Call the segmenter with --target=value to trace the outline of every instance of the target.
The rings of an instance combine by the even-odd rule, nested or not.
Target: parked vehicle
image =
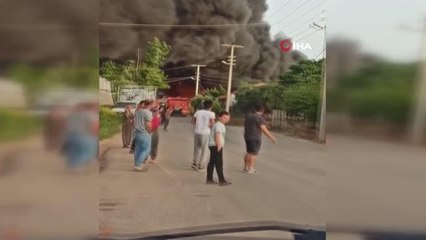
[[[190,100],[189,98],[175,97],[171,97],[167,98],[167,105],[168,107],[172,107],[174,110],[173,114],[178,114],[181,116],[187,116],[190,112]]]

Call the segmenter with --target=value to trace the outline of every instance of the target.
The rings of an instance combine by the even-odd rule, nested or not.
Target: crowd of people
[[[218,184],[221,186],[227,186],[232,183],[224,177],[223,168],[223,150],[225,146],[226,132],[226,125],[230,120],[230,113],[225,111],[219,112],[217,121],[215,114],[212,110],[213,102],[207,99],[204,103],[204,109],[196,111],[191,122],[195,125],[194,136],[194,158],[191,166],[194,170],[201,171],[205,171],[205,159],[210,151],[210,158],[207,167],[207,175],[206,184]],[[243,172],[251,174],[257,173],[254,167],[256,158],[259,153],[261,146],[262,133],[266,135],[274,144],[277,140],[266,127],[266,122],[263,116],[265,110],[262,105],[256,105],[253,112],[247,114],[244,126],[244,136],[246,147],[246,153],[244,159],[244,165]],[[214,181],[213,176],[214,168],[218,176],[219,182]]]
[[[206,184],[217,184],[220,186],[227,186],[232,184],[224,175],[223,166],[224,162],[223,151],[225,147],[226,131],[226,126],[229,122],[231,118],[230,112],[222,111],[217,115],[212,111],[213,103],[211,100],[206,100],[203,104],[204,108],[196,111],[193,116],[192,121],[194,128],[194,143],[192,169],[201,172],[207,171]],[[159,141],[158,129],[162,125],[166,132],[169,124],[173,108],[158,105],[152,100],[146,100],[139,103],[135,112],[133,114],[130,105],[123,114],[122,138],[123,146],[129,148],[134,157],[134,170],[144,172],[148,170],[146,162],[150,156],[153,162],[157,157]],[[264,134],[274,143],[276,143],[276,139],[266,127],[266,122],[263,116],[265,109],[261,104],[254,107],[254,111],[246,115],[244,127],[244,136],[246,147],[246,153],[244,157],[244,172],[250,174],[256,173],[255,166],[255,160],[260,151],[262,140],[262,134]],[[218,181],[214,180],[213,176],[215,168],[218,177]],[[206,162],[209,155],[209,160],[206,164]]]
[[[139,103],[134,113],[131,106],[127,106],[123,114],[122,131],[122,142],[124,148],[130,148],[129,154],[130,153],[134,154],[134,170],[144,172],[148,170],[147,164],[145,164],[149,157],[155,162],[158,153],[159,137],[158,130],[162,124],[163,128],[166,132],[170,121],[171,114],[173,109],[162,104],[158,104],[153,100],[144,100]]]

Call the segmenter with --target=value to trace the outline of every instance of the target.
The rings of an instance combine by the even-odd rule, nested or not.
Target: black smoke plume
[[[134,26],[126,27],[100,26],[100,49],[101,57],[105,59],[124,60],[136,58],[138,47],[142,50],[147,47],[147,43],[154,37],[158,37],[172,46],[172,51],[166,63],[165,68],[194,64],[205,64],[209,66],[202,70],[206,77],[214,78],[217,83],[227,78],[227,66],[220,62],[227,59],[230,50],[221,46],[222,43],[232,43],[243,45],[243,49],[236,49],[237,63],[234,74],[241,79],[255,79],[263,81],[268,81],[277,76],[296,60],[294,58],[286,56],[279,50],[279,46],[271,39],[269,25],[263,20],[263,16],[267,9],[266,0],[128,0],[124,1],[110,0],[100,0],[100,22],[117,23],[160,24],[167,26]],[[218,25],[220,24],[239,24],[235,26],[203,28],[193,27],[182,28],[168,25]],[[178,71],[174,72],[166,72],[171,76],[180,77],[179,74],[186,71]],[[262,25],[244,25],[251,23],[266,23]]]

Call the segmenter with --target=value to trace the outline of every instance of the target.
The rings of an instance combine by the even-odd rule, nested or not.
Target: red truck
[[[177,97],[168,97],[167,100],[167,105],[168,107],[172,107],[174,109],[174,113],[178,113],[182,116],[187,116],[190,112],[190,107],[191,103],[189,98]]]

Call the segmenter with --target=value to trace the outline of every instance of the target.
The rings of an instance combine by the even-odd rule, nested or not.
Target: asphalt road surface
[[[237,223],[265,221],[281,221],[306,225],[325,226],[326,219],[325,204],[326,190],[325,145],[277,134],[278,144],[272,144],[265,138],[256,166],[257,173],[253,175],[243,173],[243,158],[245,151],[242,127],[228,127],[224,158],[225,177],[229,178],[233,184],[226,187],[205,184],[206,172],[197,172],[191,169],[193,146],[193,128],[188,118],[173,118],[167,133],[160,129],[160,141],[158,161],[151,164],[148,173],[133,172],[133,156],[125,149],[121,148],[121,140],[119,134],[110,140],[104,158],[107,164],[100,176],[100,230],[115,234],[148,232],[216,224]]]

